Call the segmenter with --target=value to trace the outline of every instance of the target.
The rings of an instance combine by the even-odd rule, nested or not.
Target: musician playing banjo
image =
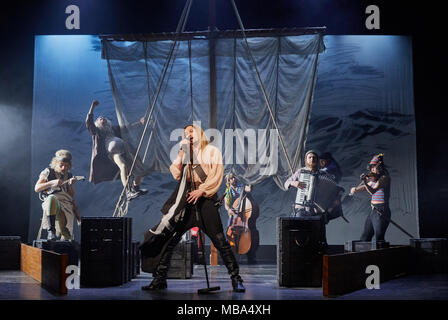
[[[74,191],[73,184],[78,180],[70,173],[72,156],[68,150],[57,150],[49,166],[41,172],[35,186],[35,192],[40,193],[40,197],[43,202],[42,205],[43,212],[42,223],[42,228],[47,230],[47,240],[56,240],[60,235],[62,240],[71,240],[73,236],[73,227],[74,217],[75,215],[79,224],[81,220],[78,209],[74,200]]]

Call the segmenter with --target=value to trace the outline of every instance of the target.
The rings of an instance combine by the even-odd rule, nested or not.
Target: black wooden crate
[[[321,217],[278,217],[277,220],[278,243],[277,248],[277,273],[279,285],[287,287],[318,287],[322,286],[322,267],[324,246],[322,236],[324,226]]]
[[[140,259],[139,242],[135,241],[132,242],[132,247],[131,254],[132,254],[131,258],[131,262],[132,278],[135,278],[139,273],[140,275]]]
[[[81,285],[86,286],[106,286],[121,285],[129,280],[130,259],[129,261],[131,229],[132,219],[123,217],[86,217],[82,218],[81,229]]]
[[[193,257],[192,255],[193,251],[192,246],[193,248],[193,241],[181,241],[175,248],[172,256],[170,268],[168,272],[167,277],[173,279],[188,279],[192,277],[193,271]]]
[[[44,250],[51,251],[61,254],[68,254],[68,265],[74,265],[79,266],[79,258],[80,244],[75,241],[51,241],[43,239],[33,240],[33,246]]]
[[[123,217],[124,221],[124,237],[125,263],[124,267],[125,277],[125,282],[131,281],[132,277],[131,261],[132,257],[132,230],[131,232],[132,226],[132,218]]]
[[[192,277],[193,271],[193,258],[192,253],[193,241],[180,241],[176,246],[173,251],[172,257],[169,270],[166,278],[177,279],[187,279]],[[159,256],[151,258],[141,258],[141,268],[143,272],[152,273],[154,272],[160,260],[161,254]]]
[[[383,241],[382,240],[376,241],[370,241],[350,240],[352,241],[347,241],[345,244],[345,251],[352,252],[361,252],[365,251],[381,249],[385,248],[389,248],[389,242]]]
[[[421,274],[444,273],[448,273],[448,239],[444,238],[422,238],[418,239],[410,239],[410,246],[414,248],[413,265],[413,269],[414,273]]]
[[[0,270],[19,270],[21,267],[21,236],[0,236]]]

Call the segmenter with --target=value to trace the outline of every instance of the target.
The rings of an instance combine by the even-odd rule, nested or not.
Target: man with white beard
[[[112,180],[119,171],[122,184],[126,189],[126,194],[128,201],[148,192],[146,189],[140,189],[139,187],[142,181],[142,176],[135,176],[133,182],[127,186],[127,176],[129,172],[131,158],[127,154],[124,142],[121,137],[120,127],[116,126],[112,126],[110,120],[102,116],[100,116],[93,122],[93,110],[99,105],[98,101],[94,100],[87,115],[86,124],[88,130],[92,136],[92,152],[89,181],[94,183],[98,183],[104,181]],[[141,118],[140,124],[144,123],[145,119]]]

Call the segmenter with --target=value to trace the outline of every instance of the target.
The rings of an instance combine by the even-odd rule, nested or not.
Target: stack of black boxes
[[[19,270],[21,267],[21,240],[20,236],[0,236],[0,270]]]
[[[132,218],[122,217],[84,217],[81,223],[81,285],[87,287],[96,287],[121,285],[129,281],[139,273],[139,260],[138,243],[132,241]]]
[[[168,278],[187,279],[191,279],[193,272],[193,241],[189,240],[187,241],[183,241],[179,242],[174,251],[172,257],[171,261],[170,268],[167,275]]]
[[[187,240],[185,241],[180,241],[176,246],[173,251],[169,269],[167,274],[167,278],[172,279],[191,279],[193,272],[193,250],[195,243],[191,240]],[[141,268],[143,272],[149,273],[153,273],[156,269],[161,257],[161,252],[157,257],[153,257],[149,258],[147,257],[142,259],[142,264]]]
[[[413,269],[414,273],[421,274],[448,273],[448,238],[414,238],[410,240],[410,245],[413,249]]]
[[[279,285],[287,287],[320,287],[322,284],[322,275],[323,255],[325,248],[325,239],[323,239],[324,229],[324,223],[320,216],[312,216],[308,217],[279,217],[277,220],[278,241],[277,250],[277,272]]]

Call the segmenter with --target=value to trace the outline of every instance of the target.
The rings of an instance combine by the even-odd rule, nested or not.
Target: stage
[[[56,295],[49,292],[36,281],[21,271],[0,271],[0,300],[218,300],[222,301],[267,300],[277,301],[282,300],[446,300],[448,296],[448,274],[409,275],[401,277],[382,283],[379,289],[364,289],[333,298],[327,298],[322,295],[322,288],[291,288],[279,287],[277,279],[275,264],[266,264],[262,265],[241,265],[240,269],[246,289],[246,293],[236,293],[232,292],[231,284],[224,266],[208,266],[210,281],[210,286],[220,286],[221,290],[213,293],[202,295],[197,294],[197,290],[206,287],[203,265],[195,265],[192,279],[168,279],[168,289],[157,292],[142,291],[141,286],[146,285],[152,280],[152,274],[142,273],[131,281],[121,286],[101,288],[82,288],[69,290],[67,295]]]

